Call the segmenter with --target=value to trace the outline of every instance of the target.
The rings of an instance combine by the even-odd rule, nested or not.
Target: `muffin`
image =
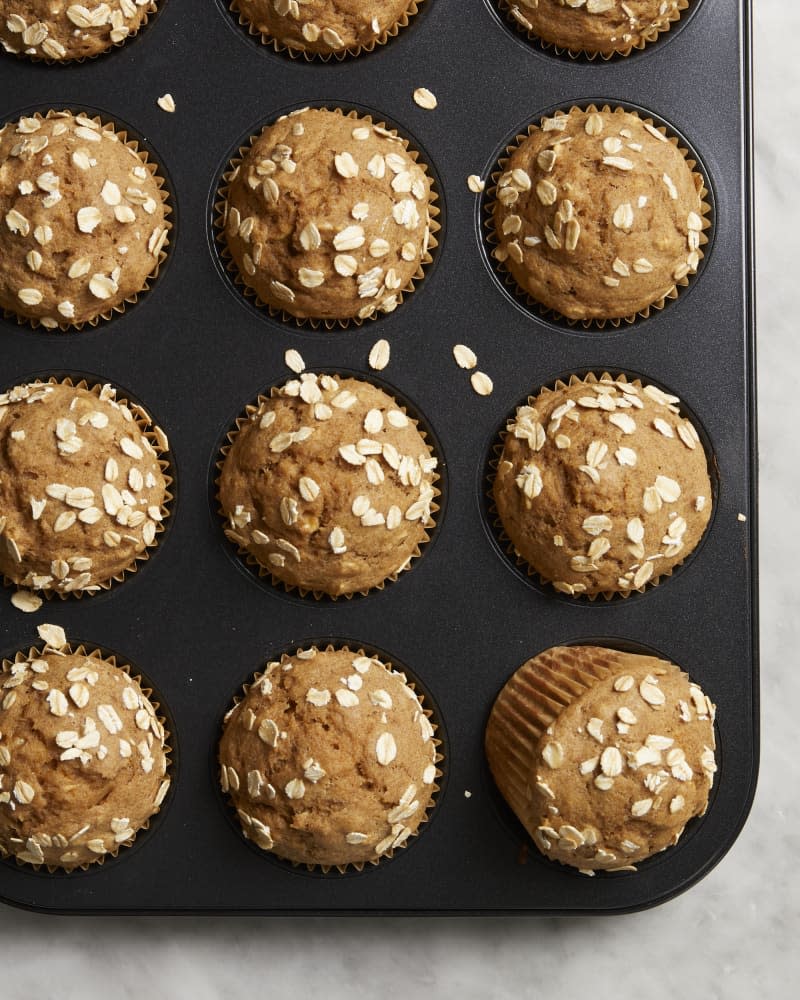
[[[544,308],[573,321],[604,323],[648,315],[650,307],[660,308],[699,267],[708,222],[704,180],[667,130],[620,108],[597,110],[591,106],[558,113],[531,127],[502,160],[491,207],[495,258],[507,270],[520,290]]]
[[[94,593],[135,568],[137,560],[146,559],[168,513],[167,464],[161,456],[169,446],[165,435],[139,406],[116,400],[116,392],[110,385],[89,387],[68,382],[19,385],[0,395],[0,571],[7,581],[50,595]]]
[[[38,628],[44,647],[17,654],[14,662],[4,661],[0,678],[3,693],[0,710],[0,852],[32,865],[71,870],[103,860],[131,842],[159,810],[170,784],[165,729],[145,691],[127,669],[96,651],[87,652],[82,646],[71,649],[60,626],[43,625]]]
[[[501,5],[521,28],[544,43],[566,49],[572,54],[586,53],[590,58],[599,55],[606,58],[616,55],[628,55],[634,49],[641,49],[672,27],[689,5],[688,0],[569,0],[501,0]]]
[[[346,323],[394,310],[427,264],[433,214],[431,180],[403,139],[367,118],[348,116],[337,110],[305,108],[264,127],[225,179],[223,214],[224,240],[240,279],[262,304],[291,318]]]
[[[52,329],[84,326],[124,310],[125,303],[132,303],[156,273],[163,256],[170,224],[161,180],[143,153],[112,126],[84,115],[63,111],[23,118],[0,129],[0,281],[0,308],[22,321]]]
[[[538,847],[549,858],[585,871],[635,869],[635,864],[677,842],[689,820],[705,813],[715,770],[714,705],[680,668],[666,660],[589,646],[552,647],[522,665],[502,689],[489,716],[485,740],[487,758],[497,786]]]
[[[712,493],[707,456],[693,423],[681,413],[679,400],[654,386],[605,375],[557,383],[517,409],[507,427],[493,485],[493,498],[502,528],[519,558],[560,592],[571,595],[628,594],[668,574],[697,547],[711,516]]]
[[[322,57],[356,55],[363,51],[371,51],[408,24],[409,17],[418,12],[418,0],[232,0],[231,9],[238,13],[240,22],[249,26],[251,33],[260,34],[264,43],[271,42],[278,51],[287,50],[292,54]]]
[[[92,5],[74,4],[64,0],[0,0],[0,41],[7,52],[58,62],[83,59],[94,56],[122,43],[129,37],[136,34],[156,8],[156,0],[110,0]]]
[[[390,855],[424,824],[435,793],[438,756],[434,727],[407,677],[373,657],[330,646],[326,650],[306,649],[273,663],[246,688],[244,696],[226,716],[219,748],[220,783],[238,814],[244,835],[259,847],[293,863],[322,868],[360,868]]]
[[[218,484],[220,508],[226,522],[225,533],[248,557],[285,586],[336,597],[378,588],[407,568],[427,538],[435,510],[437,460],[416,423],[390,395],[370,383],[356,379],[304,373],[247,409],[224,452]]]

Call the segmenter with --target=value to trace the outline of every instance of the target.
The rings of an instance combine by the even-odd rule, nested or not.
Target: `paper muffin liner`
[[[370,53],[398,35],[402,28],[407,27],[412,17],[418,13],[420,4],[425,0],[413,0],[398,20],[373,39],[363,45],[350,46],[342,49],[325,53],[312,52],[304,48],[283,42],[266,30],[259,29],[242,13],[238,0],[230,0],[229,6],[231,11],[238,16],[238,22],[250,35],[259,39],[263,45],[273,48],[275,52],[287,55],[293,59],[304,59],[309,62],[328,62],[332,60],[340,61],[358,56],[363,53]]]
[[[407,847],[410,841],[419,836],[420,830],[429,820],[441,788],[437,780],[430,786],[431,798],[422,818],[415,829],[405,840],[374,858],[363,862],[350,862],[340,865],[326,865],[295,861],[282,855],[273,848],[267,850],[256,844],[244,832],[244,820],[220,784],[220,789],[226,800],[235,821],[248,843],[252,843],[262,853],[279,859],[297,869],[326,874],[335,871],[341,874],[361,872],[369,865],[373,868],[394,857],[395,851]],[[345,643],[329,643],[322,647],[313,644],[307,647],[296,647],[295,656],[305,652],[344,652],[356,656],[365,656],[379,661],[385,669],[397,675],[407,687],[413,690],[433,730],[431,741],[435,749],[433,762],[436,767],[436,779],[441,778],[443,773],[438,765],[445,759],[439,749],[443,742],[435,735],[439,727],[432,710],[424,706],[424,696],[402,670],[395,670],[391,661],[376,653],[371,653],[362,647],[353,650]],[[234,695],[232,707],[224,714],[223,729],[231,713],[245,697],[253,685],[259,682],[273,663],[286,664],[291,658],[291,654],[284,652],[277,661],[269,661],[264,671],[256,672],[250,681],[242,686],[242,693]]]
[[[642,33],[638,41],[606,53],[581,48],[575,49],[559,45],[541,38],[535,31],[518,5],[510,0],[498,0],[498,5],[507,23],[531,42],[545,51],[552,52],[560,57],[565,56],[573,60],[583,59],[592,61],[598,58],[607,61],[617,58],[627,58],[633,51],[641,51],[661,36],[669,32],[681,19],[683,14],[689,7],[689,0],[678,0],[677,8],[670,16],[667,24],[662,28],[651,26],[650,30]]]
[[[496,471],[509,433],[505,425],[499,434],[500,440],[494,444],[487,465],[485,497],[487,501],[487,510],[495,537],[508,556],[514,560],[516,566],[544,587],[567,596],[574,601],[595,601],[599,596],[608,601],[626,600],[635,593],[641,594],[653,589],[667,579],[695,553],[706,536],[710,522],[706,527],[697,546],[687,553],[685,557],[673,566],[657,572],[642,586],[637,588],[632,586],[626,590],[603,591],[596,594],[571,594],[557,587],[554,581],[542,575],[521,556],[506,533],[494,500],[493,490]],[[630,384],[640,389],[644,386],[639,378],[630,378],[624,373],[613,375],[604,371],[599,376],[592,372],[582,376],[572,374],[566,382],[559,378],[551,385],[542,386],[536,394],[527,397],[526,404],[532,406],[540,394],[554,393],[580,383],[590,385],[606,380]],[[712,513],[716,506],[716,492],[714,479],[709,468],[713,498]],[[703,446],[707,463],[713,462],[713,455]]]
[[[4,657],[0,663],[0,669],[4,672],[11,669],[15,664],[42,657],[45,653],[60,655],[76,655],[96,658],[121,670],[137,683],[155,711],[157,720],[163,732],[163,749],[166,759],[166,770],[157,797],[157,805],[150,817],[136,830],[134,836],[91,861],[73,865],[65,864],[54,865],[41,863],[37,864],[23,860],[0,845],[0,859],[13,859],[20,868],[67,874],[77,871],[95,870],[110,858],[116,859],[122,849],[131,847],[141,834],[149,829],[153,817],[158,814],[169,791],[172,778],[170,772],[174,764],[170,756],[174,749],[170,745],[171,734],[167,726],[167,720],[163,714],[159,714],[160,703],[152,699],[153,690],[146,685],[141,675],[133,673],[130,664],[119,662],[116,656],[96,647],[87,647],[83,644],[74,647],[68,640],[64,645],[57,648],[45,642],[41,647],[30,647],[27,653],[22,650],[16,652],[13,661]]]
[[[168,256],[169,236],[172,226],[169,217],[172,213],[168,192],[165,187],[166,182],[159,172],[159,166],[149,158],[149,151],[140,147],[138,140],[128,138],[128,133],[123,130],[117,130],[113,122],[106,122],[98,115],[88,115],[80,111],[64,108],[48,110],[44,115],[39,112],[34,112],[29,116],[42,121],[57,118],[66,113],[87,118],[99,126],[103,132],[115,134],[121,142],[135,153],[156,183],[165,214],[164,225],[165,237],[152,269],[137,292],[132,293],[119,303],[109,307],[90,319],[80,322],[63,321],[54,326],[45,325],[40,318],[23,316],[11,310],[3,308],[1,313],[5,319],[15,321],[18,325],[53,332],[57,329],[62,332],[79,331],[87,327],[95,327],[102,321],[108,321],[116,314],[123,314],[129,306],[137,303],[141,294],[149,291],[159,274],[161,267]]]
[[[431,475],[431,483],[434,490],[434,499],[431,503],[431,519],[425,527],[422,538],[404,564],[378,583],[369,588],[336,595],[329,594],[325,591],[302,587],[283,580],[256,559],[249,550],[228,536],[228,517],[224,511],[219,493],[221,472],[228,454],[238,433],[263,403],[278,396],[283,384],[271,386],[269,396],[259,394],[255,401],[246,405],[244,413],[236,418],[235,426],[226,433],[226,443],[220,448],[219,457],[215,464],[217,475],[214,481],[217,512],[221,519],[225,536],[235,548],[237,555],[263,579],[268,578],[273,585],[291,594],[296,592],[302,599],[310,596],[317,600],[350,600],[357,596],[365,596],[375,591],[382,591],[388,583],[396,582],[400,575],[411,568],[414,561],[421,556],[423,547],[430,542],[431,534],[436,526],[435,516],[441,508],[434,500],[442,494],[435,484],[442,478],[436,469]],[[404,401],[387,392],[417,430],[427,444],[429,436],[426,427],[420,424],[420,420],[407,411]],[[343,378],[339,373],[326,373],[338,380]],[[346,376],[355,378],[369,383],[369,379],[358,376]],[[434,453],[437,460],[442,457]]]
[[[573,327],[580,326],[586,330],[604,330],[608,325],[615,328],[649,318],[652,312],[662,310],[667,302],[677,298],[680,290],[689,286],[699,275],[704,257],[703,247],[708,245],[713,225],[713,212],[706,179],[689,149],[682,145],[679,137],[671,132],[668,126],[648,115],[641,115],[638,109],[606,105],[599,106],[591,103],[586,105],[571,105],[568,109],[558,108],[528,125],[526,130],[516,135],[514,141],[506,146],[504,154],[497,161],[490,174],[491,185],[486,189],[483,204],[485,239],[491,267],[516,299],[530,309],[535,309],[542,317]],[[700,210],[702,228],[699,234],[698,269],[677,280],[664,295],[637,312],[623,317],[591,319],[573,319],[540,302],[519,286],[511,272],[504,263],[496,259],[494,252],[500,241],[494,227],[494,215],[499,179],[506,170],[511,156],[520,145],[537,131],[543,120],[559,113],[569,113],[574,111],[620,115],[633,114],[644,124],[659,131],[681,154],[691,172],[701,201]]]
[[[616,652],[597,647],[573,646],[560,648],[557,656],[548,649],[524,663],[511,677],[500,691],[491,710],[485,733],[485,748],[490,770],[501,793],[521,821],[530,808],[530,777],[538,743],[561,712],[592,687],[594,683],[611,675]]]
[[[96,593],[109,590],[113,585],[121,583],[130,575],[137,571],[140,564],[150,560],[150,550],[157,548],[160,536],[166,529],[166,522],[172,512],[174,494],[169,490],[175,479],[171,474],[172,465],[168,456],[169,444],[166,434],[152,419],[144,407],[117,394],[114,401],[129,408],[140,431],[153,447],[158,455],[158,462],[165,479],[165,495],[160,507],[162,520],[156,523],[156,532],[154,541],[135,556],[134,560],[122,570],[107,580],[93,584],[98,590],[76,590],[66,593],[49,588],[35,590],[18,583],[3,574],[2,583],[24,593],[29,593],[49,600],[56,596],[63,600],[80,599],[85,595],[92,596]],[[36,379],[24,384],[35,385],[60,385],[87,390],[100,398],[104,383],[90,383],[85,379],[74,380],[68,376],[60,379],[53,376],[46,381]]]
[[[106,47],[91,55],[57,59],[37,54],[29,54],[24,51],[13,53],[20,60],[43,64],[50,66],[70,66],[79,65],[99,58],[123,46],[142,31],[152,16],[158,13],[158,6],[159,0],[151,0],[145,10],[143,19],[136,28],[130,29],[128,34],[119,42],[110,41]]]
[[[218,186],[215,199],[213,224],[218,253],[224,268],[245,298],[272,317],[301,328],[335,330],[361,326],[365,322],[376,320],[400,307],[406,294],[412,293],[425,276],[425,271],[433,261],[432,251],[439,245],[435,235],[441,228],[437,218],[441,212],[436,204],[439,196],[434,179],[429,173],[427,165],[420,161],[420,152],[409,144],[409,140],[382,122],[375,123],[370,115],[353,110],[345,111],[341,107],[313,106],[313,110],[331,111],[350,119],[362,121],[373,127],[383,129],[390,135],[398,138],[407,154],[432,181],[427,203],[428,213],[428,240],[421,255],[419,266],[408,284],[395,293],[396,303],[392,310],[376,310],[367,317],[324,319],[309,317],[298,317],[269,303],[264,302],[255,290],[249,286],[242,276],[228,248],[225,234],[228,210],[228,197],[230,185],[245,155],[264,130],[275,123],[271,121],[250,137],[248,143],[239,147],[237,155],[231,158]]]

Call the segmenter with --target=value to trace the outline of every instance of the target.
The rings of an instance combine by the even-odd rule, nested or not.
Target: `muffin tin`
[[[169,436],[176,477],[173,516],[152,558],[124,583],[82,601],[51,599],[30,616],[11,607],[11,587],[0,593],[0,657],[36,644],[36,624],[62,624],[70,640],[112,651],[145,677],[171,722],[175,780],[165,807],[130,849],[96,869],[64,876],[0,861],[0,899],[43,911],[81,913],[605,913],[638,910],[665,900],[696,882],[726,853],[746,818],[754,791],[758,754],[754,344],[751,168],[749,2],[694,0],[691,18],[644,51],[606,62],[569,58],[534,46],[506,23],[494,1],[427,0],[406,30],[370,55],[322,64],[281,56],[248,35],[218,0],[166,0],[145,31],[119,49],[78,66],[33,65],[11,55],[0,58],[0,122],[54,106],[97,112],[140,139],[167,179],[174,210],[170,254],[152,288],[122,315],[81,332],[51,333],[0,320],[0,381],[3,389],[36,376],[74,376],[115,383],[126,397],[142,401]],[[718,775],[707,816],[691,824],[678,846],[627,872],[588,878],[542,859],[495,790],[483,758],[483,729],[495,694],[520,663],[549,645],[594,642],[658,654],[679,663],[717,701]],[[380,592],[337,602],[290,594],[259,580],[234,556],[222,533],[213,498],[219,442],[248,401],[291,376],[282,359],[287,348],[298,348],[310,370],[370,375],[366,356],[379,337],[391,342],[391,361],[379,378],[430,425],[441,452],[443,495],[434,538],[410,570]],[[527,583],[495,539],[485,500],[486,465],[498,429],[518,402],[566,372],[613,371],[651,380],[677,394],[705,429],[718,482],[714,519],[696,556],[661,585],[621,601],[573,601]],[[701,273],[677,298],[646,320],[601,331],[557,324],[535,314],[500,287],[487,256],[482,198],[467,190],[468,174],[488,179],[508,140],[548,109],[590,102],[642,106],[685,137],[704,165],[714,200],[714,237]],[[217,785],[215,757],[222,716],[245,680],[283,650],[329,641],[372,648],[405,667],[441,720],[443,786],[429,822],[406,850],[360,873],[308,873],[259,853],[239,837]],[[215,243],[213,208],[219,178],[236,143],[282,112],[311,103],[361,109],[397,127],[421,153],[440,185],[438,246],[424,278],[395,313],[347,330],[315,330],[272,318],[246,300],[224,272]],[[458,341],[472,347],[495,386],[489,397],[477,396],[451,354]],[[423,111],[411,97],[420,85],[433,90],[440,106]],[[155,100],[170,90],[177,112],[162,112]]]

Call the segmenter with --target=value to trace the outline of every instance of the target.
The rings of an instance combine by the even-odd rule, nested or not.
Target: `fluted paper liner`
[[[636,109],[606,105],[599,107],[591,103],[586,105],[572,105],[567,109],[557,109],[544,115],[538,122],[533,122],[508,145],[490,173],[491,185],[486,189],[483,205],[485,238],[491,266],[516,299],[530,309],[535,308],[542,317],[565,323],[572,327],[580,325],[584,330],[603,330],[608,325],[617,328],[624,324],[632,324],[638,320],[650,318],[652,311],[661,311],[668,302],[677,298],[680,290],[685,288],[699,276],[704,256],[702,247],[708,245],[713,222],[713,214],[706,180],[697,163],[676,135],[671,134],[668,127],[648,116],[641,116]],[[560,113],[568,114],[573,111],[611,113],[615,115],[634,114],[643,123],[656,129],[679,151],[691,171],[700,199],[702,229],[699,235],[699,262],[697,270],[675,281],[666,293],[638,312],[627,316],[604,319],[573,319],[540,302],[519,286],[509,269],[493,255],[499,241],[494,224],[494,210],[497,199],[497,186],[500,178],[507,168],[510,156],[521,144],[538,130],[544,118],[551,118]]]
[[[148,440],[158,455],[158,462],[165,479],[165,495],[160,507],[162,520],[156,523],[156,533],[153,543],[145,546],[129,565],[109,579],[92,585],[96,590],[76,590],[66,593],[51,588],[34,590],[3,575],[3,584],[48,599],[57,596],[63,600],[74,598],[80,599],[85,595],[92,596],[100,590],[107,591],[115,584],[122,583],[127,576],[136,572],[140,564],[150,559],[150,551],[158,546],[160,536],[166,529],[166,521],[171,514],[174,495],[169,488],[174,481],[171,471],[172,466],[168,457],[169,447],[166,436],[143,407],[120,396],[115,396],[115,402],[128,407],[140,431]],[[53,377],[44,382],[38,379],[22,384],[35,385],[53,384],[85,389],[99,397],[103,389],[104,383],[88,383],[86,379],[75,381],[69,377],[61,379]]]
[[[44,115],[35,111],[29,116],[41,120],[56,118],[66,113],[86,117],[100,126],[102,131],[115,134],[120,141],[135,153],[158,186],[158,192],[164,208],[164,229],[166,237],[152,268],[138,291],[131,294],[115,305],[111,306],[89,319],[81,322],[61,321],[54,327],[46,326],[40,318],[23,316],[10,309],[2,309],[4,318],[16,321],[19,326],[28,326],[35,330],[40,328],[48,332],[54,332],[55,328],[62,332],[79,331],[87,327],[96,327],[102,320],[106,321],[125,312],[127,307],[136,303],[142,293],[149,291],[168,255],[169,235],[173,225],[168,219],[172,212],[168,192],[165,188],[165,180],[159,172],[159,166],[149,158],[150,154],[146,149],[141,148],[137,139],[129,139],[126,130],[117,130],[112,121],[104,122],[100,115],[91,115],[79,110],[61,108],[48,110]]]
[[[398,20],[364,45],[347,46],[343,49],[333,50],[327,53],[310,51],[305,48],[280,40],[265,28],[259,28],[242,13],[238,0],[230,0],[230,10],[238,16],[238,22],[250,35],[259,39],[263,45],[271,47],[278,53],[285,54],[294,59],[302,58],[309,62],[317,61],[325,63],[333,59],[340,61],[373,51],[398,35],[401,29],[407,27],[412,17],[416,15],[423,0],[413,0]]]
[[[335,601],[342,599],[350,600],[357,595],[365,596],[371,592],[383,590],[387,583],[395,582],[403,572],[410,569],[414,561],[422,555],[422,547],[430,541],[431,533],[436,527],[435,514],[441,509],[434,499],[431,503],[431,518],[420,541],[404,564],[383,580],[369,588],[336,595],[290,583],[277,576],[254,557],[250,551],[231,539],[231,544],[235,545],[237,554],[263,578],[269,578],[273,585],[281,588],[288,593],[297,592],[302,598],[310,595],[316,600],[329,599]],[[215,479],[217,511],[223,522],[223,529],[227,538],[228,516],[222,506],[219,490],[221,473],[227,456],[238,433],[262,404],[273,398],[278,398],[279,392],[285,383],[271,387],[269,396],[259,395],[254,402],[247,404],[244,413],[236,418],[235,427],[226,433],[226,442],[220,449],[220,456],[215,465],[218,474]],[[428,432],[413,415],[409,414],[402,400],[392,396],[398,407],[409,419],[427,443]],[[441,477],[435,469],[430,477],[435,497],[442,496],[435,484]],[[337,380],[343,377],[334,373],[327,373]],[[362,381],[370,381],[359,376],[346,376],[357,378]],[[442,456],[435,455],[440,461]]]
[[[340,865],[326,865],[295,861],[282,855],[274,848],[268,850],[259,846],[246,834],[243,823],[233,802],[229,800],[231,810],[246,839],[258,849],[290,864],[294,868],[302,868],[310,872],[320,872],[326,874],[333,870],[341,874],[354,871],[362,872],[367,864],[375,867],[394,856],[395,850],[407,848],[412,839],[419,836],[420,828],[429,821],[431,813],[435,807],[440,785],[435,781],[430,787],[430,800],[422,818],[412,833],[397,848],[393,847],[367,862],[350,862]],[[316,653],[337,651],[377,660],[386,670],[398,676],[406,686],[413,690],[433,729],[432,742],[436,751],[433,758],[437,779],[443,775],[438,765],[444,760],[443,755],[437,750],[443,742],[435,736],[438,726],[431,709],[424,707],[424,697],[403,671],[394,669],[390,660],[385,661],[361,648],[352,651],[347,644],[328,643],[322,650],[315,645],[297,648],[294,655],[312,650]],[[243,685],[241,694],[234,695],[233,704],[223,718],[223,728],[232,712],[248,693],[253,684],[258,683],[265,674],[266,670],[254,674],[251,681]],[[291,660],[291,655],[283,652],[278,661],[271,661],[266,666],[267,671],[276,662],[282,665]]]
[[[213,223],[218,252],[224,267],[244,296],[273,317],[301,328],[310,327],[315,330],[321,327],[327,330],[342,329],[361,326],[364,322],[374,321],[386,314],[378,308],[366,317],[323,319],[311,317],[298,317],[263,300],[242,276],[227,245],[226,232],[229,187],[244,157],[254,143],[275,122],[269,122],[257,133],[251,136],[247,144],[239,147],[237,155],[231,158],[223,174],[216,194]],[[438,194],[433,178],[429,175],[427,165],[420,161],[420,152],[409,144],[409,140],[382,122],[375,123],[370,115],[353,110],[344,111],[341,107],[313,106],[313,110],[331,111],[350,119],[361,121],[372,127],[384,129],[398,138],[407,154],[425,173],[431,181],[427,204],[428,218],[428,240],[420,259],[419,265],[408,284],[395,292],[396,304],[393,311],[402,305],[405,294],[412,293],[425,276],[426,269],[433,261],[432,251],[439,245],[435,235],[441,228],[436,219],[440,213],[437,206]]]
[[[163,731],[163,749],[166,759],[166,769],[163,781],[171,782],[170,771],[173,762],[170,757],[173,749],[169,744],[171,734],[167,728],[167,719],[159,713],[160,703],[152,700],[152,689],[146,687],[141,676],[132,673],[130,665],[118,661],[116,656],[94,647],[87,648],[83,643],[74,648],[68,641],[64,646],[57,649],[46,644],[40,647],[30,647],[26,653],[21,650],[15,654],[14,661],[3,658],[0,668],[3,674],[9,671],[15,664],[42,657],[46,653],[62,655],[78,655],[101,660],[105,663],[123,671],[137,684],[154,709],[156,718]],[[0,844],[0,858],[13,858],[20,868],[32,868],[39,872],[43,869],[50,873],[94,870],[109,858],[117,858],[121,849],[131,847],[141,834],[149,829],[152,819],[161,809],[169,789],[169,785],[164,793],[159,792],[161,800],[146,821],[136,829],[134,836],[91,861],[78,864],[35,864],[22,860]]]

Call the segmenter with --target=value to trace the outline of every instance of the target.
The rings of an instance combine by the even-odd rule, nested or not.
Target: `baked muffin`
[[[83,59],[94,56],[124,42],[128,37],[135,35],[151,14],[156,11],[156,0],[110,0],[100,3],[82,5],[63,0],[0,0],[0,41],[7,52],[60,62]]]
[[[236,808],[244,835],[259,847],[293,863],[328,869],[376,863],[405,843],[425,820],[436,790],[437,762],[435,731],[414,690],[403,675],[377,659],[345,648],[318,650],[312,647],[269,664],[263,675],[258,675],[226,718],[219,749],[221,787]]]
[[[100,652],[70,647],[60,626],[42,625],[38,630],[46,645],[17,655],[14,662],[4,661],[1,674],[0,733],[0,853],[33,865],[72,870],[117,854],[120,847],[129,844],[159,809],[170,784],[165,731],[155,706],[134,678],[112,658],[106,660]]]
[[[493,486],[493,499],[504,531],[518,556],[536,573],[560,591],[569,595],[628,594],[669,573],[697,547],[711,515],[712,493],[707,457],[694,425],[681,414],[679,400],[656,387],[606,375],[557,383],[555,389],[545,389],[516,411],[507,428]]]
[[[170,227],[161,180],[138,147],[99,120],[65,111],[27,117],[4,126],[0,132],[0,307],[17,318],[49,329],[75,327],[107,318],[134,300],[159,268]]]
[[[524,293],[544,307],[570,320],[605,322],[647,315],[650,307],[661,307],[699,267],[707,227],[704,180],[667,131],[629,111],[589,107],[547,117],[520,139],[501,164],[492,209],[496,247],[493,254]]]
[[[417,12],[419,0],[233,0],[230,7],[240,15],[240,23],[247,24],[252,32],[260,34],[265,42],[272,42],[278,50],[287,49],[292,53],[323,56],[357,55],[362,51],[371,51],[377,44],[381,44],[408,24],[409,17]]]
[[[117,400],[113,387],[38,382],[15,387],[0,395],[0,572],[10,582],[50,594],[93,593],[135,568],[136,559],[145,559],[168,512],[165,505],[169,497],[162,456],[169,446],[165,435],[139,406]]]
[[[297,319],[336,321],[360,320],[393,310],[422,274],[422,265],[428,261],[432,213],[431,180],[403,139],[365,118],[347,116],[337,110],[307,108],[283,117],[260,133],[229,175],[224,213],[224,238],[241,281],[267,306]]]
[[[705,813],[715,770],[714,705],[680,668],[666,660],[591,646],[552,647],[522,665],[499,693],[487,724],[485,744],[488,761],[498,788],[545,856],[592,874],[595,869],[624,870],[677,842],[689,820]]]
[[[249,407],[229,439],[219,478],[219,500],[227,537],[276,580],[288,586],[336,597],[379,587],[406,569],[428,537],[427,530],[432,524],[437,492],[434,484],[437,459],[416,424],[390,395],[366,381],[305,373]]]
[[[500,0],[501,7],[505,8],[516,23],[527,32],[545,43],[569,50],[573,54],[584,53],[590,56],[628,55],[633,49],[641,49],[672,27],[689,5],[688,0],[512,0]]]

